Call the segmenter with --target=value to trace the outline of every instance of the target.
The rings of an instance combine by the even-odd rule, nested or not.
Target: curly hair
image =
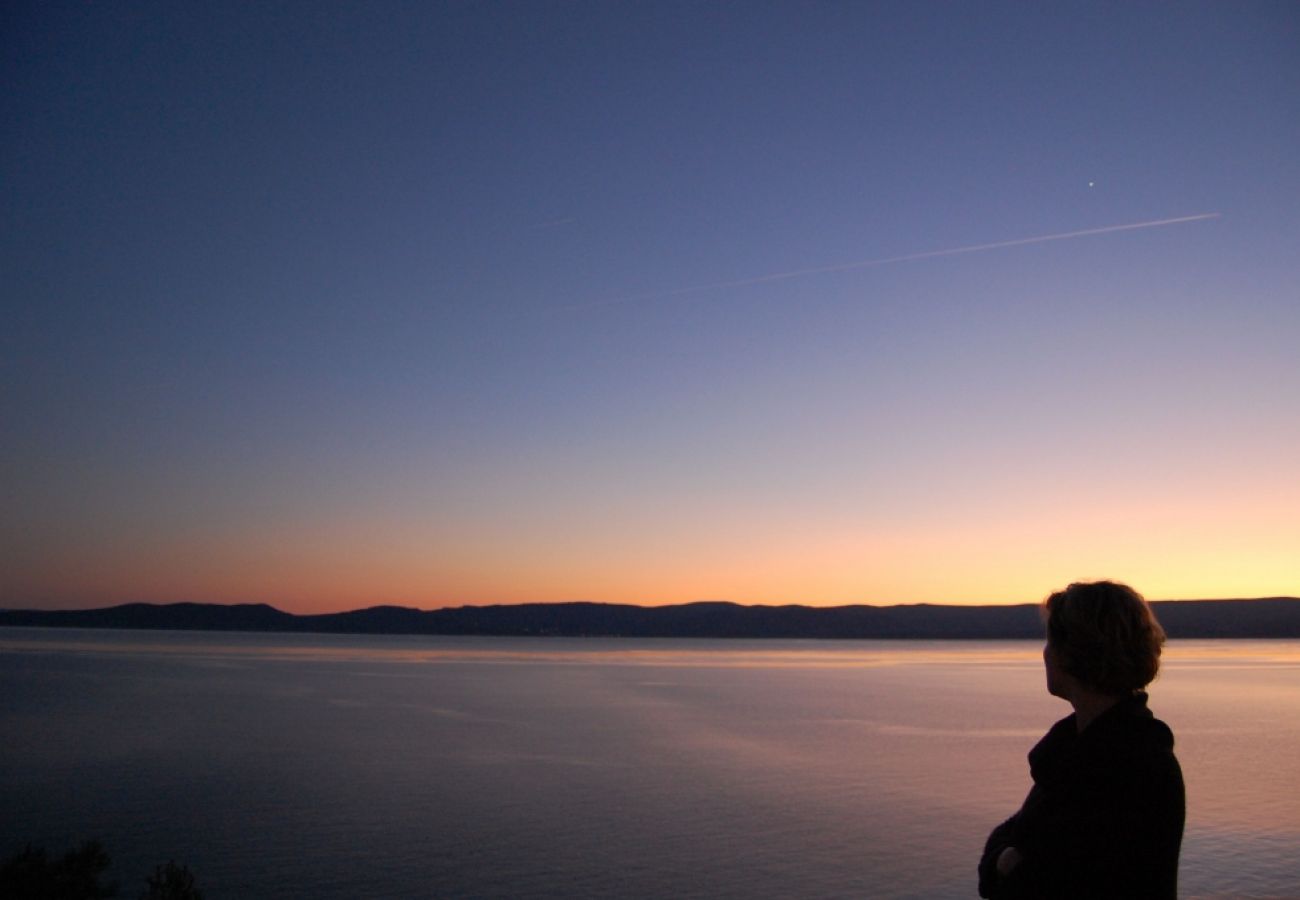
[[[1046,624],[1048,644],[1057,656],[1063,669],[1088,687],[1105,694],[1124,695],[1141,689],[1153,681],[1158,672],[1160,655],[1166,636],[1145,599],[1128,585],[1108,581],[1076,583],[1048,596],[1041,607]]]

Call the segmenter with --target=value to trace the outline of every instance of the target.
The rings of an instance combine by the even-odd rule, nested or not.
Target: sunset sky
[[[1300,3],[129,3],[12,3],[0,13],[0,284],[0,607],[85,607],[132,601],[268,602],[292,612],[561,600],[845,604],[1030,602],[1074,579],[1118,577],[1155,599],[1300,594]]]

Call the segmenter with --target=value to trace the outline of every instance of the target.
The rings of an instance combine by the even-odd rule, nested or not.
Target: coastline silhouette
[[[294,615],[265,604],[130,604],[90,610],[0,610],[0,626],[438,635],[865,639],[1027,639],[1042,636],[1038,608],[1034,604],[977,606],[931,605],[809,607],[805,606],[749,606],[719,601],[660,606],[572,602],[560,603],[452,607],[428,611],[387,605],[330,614]],[[1281,597],[1256,599],[1155,601],[1151,604],[1171,638],[1300,638],[1300,598]]]

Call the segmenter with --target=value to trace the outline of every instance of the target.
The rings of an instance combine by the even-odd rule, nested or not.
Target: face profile
[[[1065,698],[1061,682],[1064,675],[1057,662],[1050,643],[1044,645],[1043,656],[1047,690],[1050,695]]]

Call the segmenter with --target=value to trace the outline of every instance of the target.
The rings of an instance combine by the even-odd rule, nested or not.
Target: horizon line
[[[663,609],[700,605],[730,606],[753,609],[778,609],[799,608],[813,610],[827,610],[863,607],[881,609],[925,606],[956,608],[1006,608],[1041,605],[1041,601],[1023,601],[1001,602],[982,601],[967,603],[935,601],[921,601],[890,603],[872,603],[864,602],[829,604],[789,603],[745,603],[738,601],[704,599],[661,604],[584,600],[497,602],[485,603],[467,603],[426,608],[392,603],[383,603],[322,612],[291,612],[266,601],[124,601],[103,606],[46,608],[34,607],[0,607],[0,612],[10,613],[21,612],[55,613],[96,612],[130,606],[166,607],[171,606],[246,607],[265,607],[290,616],[342,615],[379,609],[393,609],[423,613],[460,609],[526,606],[612,606],[645,609]],[[1300,596],[1280,594],[1254,597],[1216,597],[1147,599],[1148,603],[1158,604],[1171,603],[1247,602],[1270,600],[1300,600]]]

